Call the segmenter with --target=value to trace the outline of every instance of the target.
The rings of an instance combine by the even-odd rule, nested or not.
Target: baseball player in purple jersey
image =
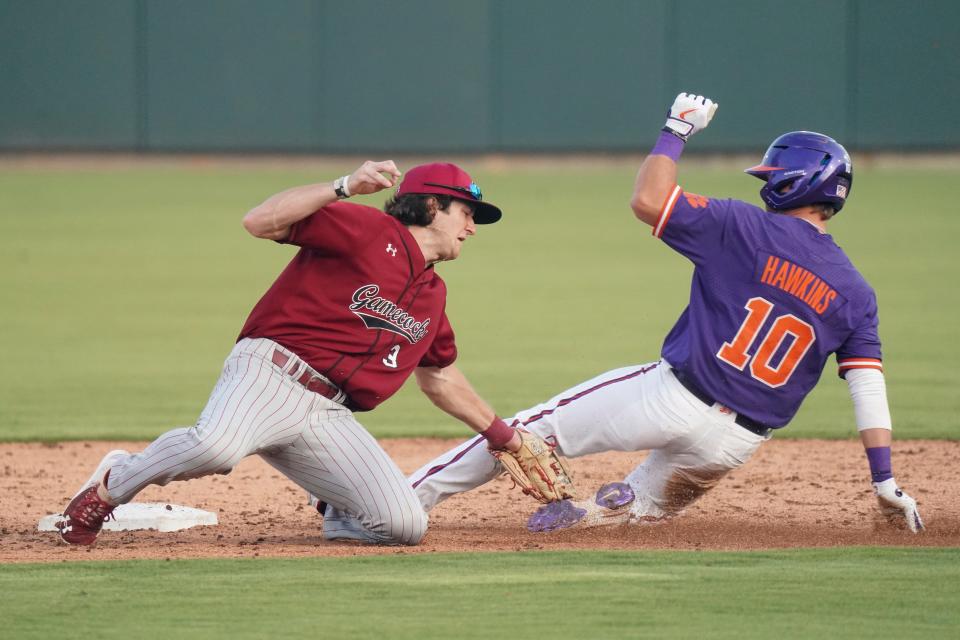
[[[370,194],[392,187],[401,175],[393,161],[369,162],[334,182],[297,187],[272,196],[244,216],[244,227],[254,236],[299,246],[298,252],[250,314],[204,410],[194,427],[167,432],[138,454],[116,451],[109,453],[65,509],[59,527],[62,540],[74,544],[92,544],[115,506],[129,501],[146,486],[230,471],[245,456],[256,454],[330,507],[323,531],[327,539],[350,538],[376,543],[417,544],[426,532],[427,518],[414,492],[399,469],[353,414],[371,409],[393,395],[413,372],[422,390],[437,406],[471,426],[494,448],[519,449],[520,439],[476,393],[454,363],[457,355],[455,337],[445,312],[446,288],[433,265],[458,258],[463,242],[476,232],[476,225],[494,223],[501,217],[500,209],[485,201],[471,177],[456,165],[439,163],[418,166],[409,171],[383,210],[341,201],[355,194]]]
[[[677,162],[689,137],[707,126],[718,105],[701,96],[679,94],[656,145],[639,170],[631,203],[636,217],[653,227],[653,235],[694,263],[689,304],[665,339],[659,361],[604,373],[508,420],[555,443],[563,454],[574,457],[607,450],[652,450],[648,457],[623,481],[604,485],[590,501],[563,500],[541,507],[527,522],[532,531],[660,519],[678,514],[730,471],[742,465],[774,431],[786,426],[817,382],[831,354],[835,354],[840,376],[847,380],[881,512],[895,524],[916,532],[924,528],[915,501],[898,487],[890,466],[891,425],[882,367],[875,293],[826,231],[827,221],[844,206],[853,179],[852,162],[843,147],[827,136],[805,131],[788,133],[773,141],[761,164],[746,171],[764,181],[760,194],[767,211],[742,201],[710,198],[686,192],[677,183]],[[499,475],[496,462],[474,439],[433,460],[410,477],[426,510],[450,495],[471,489]]]

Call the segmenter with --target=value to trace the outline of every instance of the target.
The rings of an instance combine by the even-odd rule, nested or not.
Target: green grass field
[[[0,279],[0,338],[5,359],[0,371],[0,441],[106,438],[150,439],[169,427],[193,423],[249,310],[292,254],[294,249],[247,237],[239,222],[246,210],[279,189],[329,176],[278,170],[132,168],[118,171],[5,170],[0,175]],[[458,335],[461,367],[502,415],[509,415],[607,369],[657,359],[661,340],[685,305],[691,269],[688,262],[651,237],[649,228],[634,220],[627,205],[635,167],[578,169],[565,167],[481,173],[478,178],[489,198],[507,211],[501,224],[481,228],[458,261],[439,266],[451,290],[448,309]],[[953,249],[960,227],[954,196],[958,171],[859,170],[851,202],[829,229],[879,292],[888,385],[898,437],[958,438],[960,342],[947,335],[956,328],[960,302],[955,283],[960,272]],[[411,386],[363,420],[377,436],[465,434],[465,428],[436,410]],[[820,385],[784,436],[845,438],[855,436],[846,388],[830,363]],[[733,168],[684,171],[681,184],[695,192],[756,200],[757,182]],[[329,167],[330,177],[349,171],[346,165]],[[380,205],[383,195],[365,199]]]
[[[956,638],[960,592],[960,551],[955,549],[881,550],[863,548],[785,551],[749,554],[660,552],[643,554],[601,552],[583,553],[414,555],[389,558],[140,562],[9,566],[0,568],[0,616],[17,639],[71,637],[85,631],[98,638],[426,638],[798,638]]]
[[[0,566],[2,637],[284,638],[289,637],[356,638],[538,637],[579,638],[955,637],[960,621],[960,550],[856,548],[749,553],[537,553],[485,555],[389,555],[350,559],[135,562]],[[352,168],[343,164],[319,174],[272,169],[134,168],[118,171],[3,170],[0,174],[0,348],[0,440],[150,439],[172,426],[191,424],[199,413],[248,311],[292,254],[294,249],[252,239],[239,226],[244,211],[285,186],[338,176]],[[461,367],[503,416],[605,370],[658,358],[660,342],[685,304],[691,268],[633,219],[627,205],[635,168],[558,168],[478,172],[486,195],[505,209],[505,219],[468,242],[461,260],[439,267],[451,290],[448,310],[458,334]],[[957,171],[859,169],[851,202],[830,229],[879,292],[888,386],[898,438],[960,438],[960,342],[951,337],[960,307],[954,246],[960,226],[955,210]],[[441,414],[410,386],[363,420],[377,436],[465,435],[466,428]],[[784,437],[855,437],[849,398],[832,365]],[[758,183],[732,168],[684,171],[681,183],[690,191],[755,200]]]

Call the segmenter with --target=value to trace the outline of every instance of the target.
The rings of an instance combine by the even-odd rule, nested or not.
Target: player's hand
[[[874,482],[873,485],[881,513],[893,525],[899,528],[907,527],[910,531],[917,533],[925,529],[917,507],[917,501],[901,490],[894,479],[891,478],[880,483]]]
[[[349,195],[370,194],[386,189],[392,188],[402,174],[392,160],[385,161],[366,161],[349,176],[347,183]]]
[[[543,504],[568,498],[576,498],[576,494],[572,473],[564,460],[555,450],[556,446],[546,442],[538,435],[519,429],[515,433],[520,437],[521,445],[517,451],[513,451],[501,449],[491,450],[491,454],[500,461],[504,471],[510,475],[516,486],[520,487],[523,493],[529,495]]]
[[[694,94],[680,93],[675,100],[668,114],[668,118],[663,130],[674,134],[685,142],[690,136],[707,127],[719,105],[708,98]]]

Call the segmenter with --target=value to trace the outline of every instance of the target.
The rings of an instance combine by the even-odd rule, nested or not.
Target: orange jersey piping
[[[665,201],[652,232],[655,237],[660,238],[667,223],[671,215],[675,205],[683,190],[677,184]]]
[[[849,358],[838,362],[838,372],[842,374],[847,371],[854,369],[871,369],[883,371],[882,360],[871,358]]]

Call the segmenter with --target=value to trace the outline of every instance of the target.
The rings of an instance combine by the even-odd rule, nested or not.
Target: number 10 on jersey
[[[787,383],[802,359],[816,339],[813,327],[792,314],[778,315],[752,355],[748,352],[773,310],[774,304],[761,297],[753,297],[745,305],[748,313],[734,338],[729,342],[725,342],[716,355],[720,360],[741,371],[749,365],[750,376],[772,388],[780,387]],[[787,339],[791,341],[779,363],[774,367],[771,361]]]

